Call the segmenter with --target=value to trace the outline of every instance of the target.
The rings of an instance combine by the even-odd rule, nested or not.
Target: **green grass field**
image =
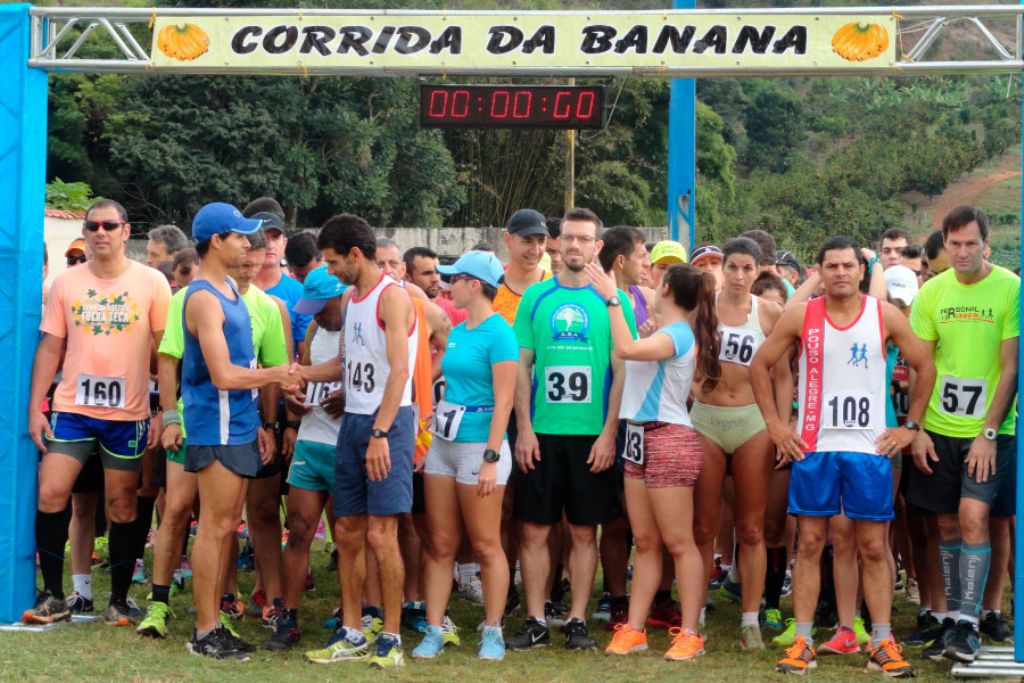
[[[337,603],[338,590],[334,575],[326,571],[329,556],[318,541],[312,555],[318,590],[307,594],[299,617],[304,639],[294,650],[283,654],[260,650],[250,663],[214,662],[188,654],[183,646],[192,629],[193,615],[189,615],[190,592],[171,599],[177,618],[171,622],[169,637],[165,641],[139,640],[133,629],[109,627],[101,622],[65,626],[42,633],[0,633],[0,680],[226,681],[292,681],[377,680],[384,676],[417,681],[504,681],[536,683],[550,681],[635,681],[670,676],[675,679],[713,681],[782,680],[772,666],[782,650],[772,646],[763,653],[741,652],[737,642],[739,615],[737,607],[721,599],[708,617],[708,654],[692,664],[664,662],[659,655],[669,645],[666,633],[652,631],[651,651],[638,656],[612,658],[599,653],[567,653],[554,633],[552,647],[532,652],[510,652],[502,663],[482,663],[475,658],[480,639],[474,629],[482,617],[481,608],[459,600],[452,601],[452,617],[461,628],[462,647],[450,649],[440,658],[426,663],[407,656],[420,638],[403,631],[407,660],[403,671],[386,673],[370,671],[362,661],[325,666],[306,663],[301,652],[320,646],[329,634],[319,624]],[[864,672],[865,655],[840,658],[821,657],[813,680],[882,680],[881,675]],[[923,661],[915,651],[907,654],[923,680],[947,679],[949,665]],[[916,607],[898,595],[895,629],[898,635],[912,630]],[[93,571],[97,611],[105,607],[109,584],[107,573],[98,567]],[[258,644],[270,633],[251,619],[240,623],[242,638]],[[593,623],[601,648],[611,639],[600,623]],[[251,589],[253,574],[241,572],[240,581],[243,593]],[[521,609],[513,616],[505,632],[518,628],[523,617]],[[131,592],[142,605],[148,587],[135,586]],[[784,614],[791,608],[787,598],[783,603]],[[773,634],[765,631],[766,643]]]

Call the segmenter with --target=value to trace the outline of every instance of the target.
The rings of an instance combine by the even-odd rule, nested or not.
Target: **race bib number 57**
[[[985,379],[961,379],[945,375],[940,388],[940,402],[941,410],[947,414],[971,418],[984,418],[987,404],[986,383]]]
[[[125,397],[125,378],[93,376],[79,373],[76,383],[76,395],[75,399],[76,405],[83,406],[123,409]]]
[[[591,368],[587,366],[550,366],[545,369],[545,395],[547,403],[588,404],[592,402],[592,381]]]

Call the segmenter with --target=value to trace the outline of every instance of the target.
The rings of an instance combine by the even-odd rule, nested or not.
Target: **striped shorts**
[[[696,431],[690,427],[662,422],[651,422],[644,425],[644,465],[637,465],[629,460],[624,461],[624,474],[626,478],[644,481],[648,488],[681,487],[694,487],[702,468],[704,456],[701,441]]]

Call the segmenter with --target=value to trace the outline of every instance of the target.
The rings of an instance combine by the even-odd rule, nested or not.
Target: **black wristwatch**
[[[913,431],[920,431],[921,427],[918,423],[908,419],[907,418],[902,426]]]
[[[483,454],[483,458],[484,462],[489,463],[497,463],[500,459],[500,454],[493,449],[487,448]]]
[[[301,420],[288,420],[285,427],[297,430],[301,427]]]
[[[263,429],[267,430],[271,430],[276,433],[280,430],[280,422],[272,422],[264,421],[262,425]]]
[[[375,438],[379,438],[386,439],[388,436],[388,432],[374,427],[371,431],[371,437]]]
[[[617,307],[621,306],[621,302],[617,295],[612,295],[606,299],[606,306],[611,307]]]

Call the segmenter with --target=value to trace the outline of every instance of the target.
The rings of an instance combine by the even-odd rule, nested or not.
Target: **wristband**
[[[285,427],[297,430],[301,427],[301,421],[297,420],[288,420]]]
[[[181,418],[177,409],[163,411],[162,418],[164,427],[174,424],[179,426],[181,423]]]

